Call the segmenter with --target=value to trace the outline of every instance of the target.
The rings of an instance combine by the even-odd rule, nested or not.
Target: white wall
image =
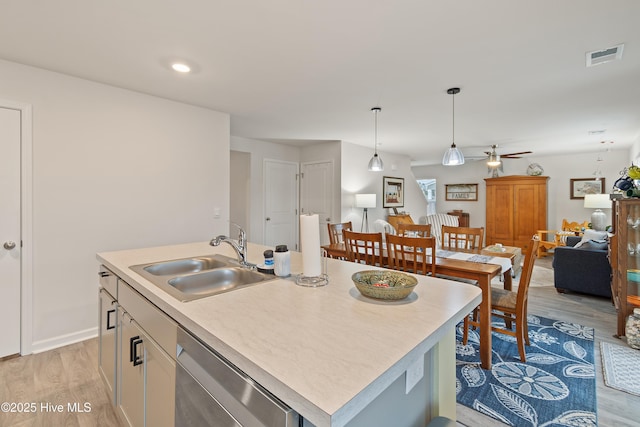
[[[229,115],[5,61],[0,61],[0,98],[32,105],[33,109],[33,350],[37,351],[82,339],[97,334],[97,252],[205,240],[226,230],[229,207]],[[217,206],[221,211],[221,218],[213,221],[213,210]]]
[[[384,163],[384,172],[371,172],[367,170],[369,161],[373,154],[370,148],[365,147],[346,142],[342,142],[342,207],[341,222],[352,221],[354,229],[359,230],[362,222],[362,209],[355,208],[355,193],[375,193],[377,197],[377,207],[368,211],[370,231],[374,231],[371,226],[376,219],[386,219],[390,209],[382,208],[382,189],[384,176],[396,177],[405,179],[405,207],[399,209],[410,214],[415,223],[420,217],[426,214],[427,202],[417,183],[410,165],[410,159],[405,156],[381,152],[377,152]]]
[[[249,236],[251,232],[250,225],[251,199],[250,201],[251,177],[251,153],[241,152],[232,150],[230,154],[230,196],[230,211],[229,218],[236,224],[243,228]],[[230,224],[228,236],[238,236],[238,230]]]
[[[525,159],[515,159],[503,160],[504,172],[499,175],[525,175],[529,163],[538,163],[543,167],[545,176],[549,176],[548,187],[548,229],[559,229],[564,218],[574,221],[590,220],[592,210],[583,208],[583,201],[578,199],[570,199],[569,188],[571,178],[591,178],[598,165],[596,161],[599,154],[603,155],[604,161],[598,163],[605,179],[606,191],[610,193],[614,182],[619,176],[619,171],[629,164],[629,150],[618,150],[607,153],[593,153],[558,156],[532,157]],[[437,182],[437,212],[444,212],[459,208],[470,213],[470,226],[475,227],[486,226],[486,185],[484,179],[490,176],[484,161],[467,161],[463,166],[451,167],[438,165],[414,167],[413,170],[417,179],[435,178]],[[445,201],[445,184],[455,184],[458,183],[478,183],[478,202]],[[611,222],[611,211],[606,209],[609,225]]]
[[[636,165],[640,165],[640,135],[638,135],[638,136],[634,142],[630,150],[629,157],[630,157],[629,162],[629,163],[633,162]]]

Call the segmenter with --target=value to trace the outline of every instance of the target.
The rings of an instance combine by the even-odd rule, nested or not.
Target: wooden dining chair
[[[452,226],[459,226],[459,217],[442,213],[435,214],[429,215],[424,218],[424,223],[432,226],[432,235],[437,238],[437,243],[442,247],[442,233],[441,235],[443,225]]]
[[[550,250],[554,249],[558,246],[558,242],[556,238],[558,231],[554,230],[537,230],[537,235],[539,239],[539,243],[537,251],[537,257],[540,258],[549,255],[554,254]]]
[[[377,266],[384,267],[383,258],[383,248],[382,233],[363,233],[347,230],[343,230],[344,240],[346,248],[347,260],[354,262]]]
[[[527,320],[528,291],[539,242],[538,236],[534,235],[530,243],[527,248],[524,263],[517,291],[510,291],[498,288],[492,288],[491,293],[491,315],[502,318],[505,322],[506,327],[502,328],[491,326],[492,331],[512,336],[516,338],[521,362],[526,363],[525,344],[530,345]],[[477,320],[477,309],[476,309],[471,320],[468,315],[464,320],[463,343],[466,345],[468,337],[468,329],[471,324],[474,327],[482,327]],[[515,332],[510,328],[515,321]]]
[[[555,234],[555,239],[557,246],[566,246],[567,237],[572,236],[582,236],[585,230],[589,228],[589,221],[583,221],[582,223],[576,222],[571,222],[566,219],[563,219],[561,229],[560,231]]]
[[[436,273],[436,263],[432,261],[436,250],[436,239],[433,237],[414,237],[394,235],[387,235],[386,240],[389,267],[396,270],[426,275],[430,273],[434,277]]]
[[[431,224],[418,224],[400,223],[397,227],[397,234],[412,237],[431,237]]]
[[[454,227],[442,225],[442,248],[471,249],[479,249],[483,247],[484,231],[484,227],[474,228],[476,227]]]
[[[327,224],[329,236],[329,244],[343,243],[343,230],[352,230],[352,222],[345,222],[343,223],[339,223]]]

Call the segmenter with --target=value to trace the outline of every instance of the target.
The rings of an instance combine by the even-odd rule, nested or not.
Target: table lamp
[[[364,208],[361,227],[361,233],[365,229],[367,233],[369,232],[368,223],[368,208],[376,208],[376,194],[355,194],[355,204],[357,208]]]
[[[593,230],[601,231],[605,231],[606,223],[606,214],[600,209],[609,209],[612,207],[610,197],[609,199],[609,194],[587,194],[584,198],[584,208],[588,208],[595,209],[591,216],[591,222]]]

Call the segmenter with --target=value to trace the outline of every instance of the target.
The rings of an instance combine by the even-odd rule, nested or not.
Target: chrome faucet
[[[235,250],[237,257],[238,262],[242,267],[254,269],[257,265],[247,262],[247,243],[246,232],[238,224],[232,223],[234,225],[239,228],[239,237],[236,241],[229,237],[224,235],[220,235],[214,238],[210,242],[210,246],[219,246],[223,242],[228,243]]]

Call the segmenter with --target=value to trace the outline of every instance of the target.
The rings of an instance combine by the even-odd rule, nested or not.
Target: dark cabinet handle
[[[130,338],[130,360],[133,364],[133,366],[137,366],[143,364],[144,361],[143,358],[138,355],[138,345],[143,343],[143,340],[139,336],[135,336]]]
[[[115,328],[115,324],[113,325],[111,325],[111,315],[115,313],[116,310],[114,309],[107,311],[106,328],[108,330],[113,329]]]
[[[139,336],[135,336],[130,338],[130,362],[133,362],[134,360],[134,346],[133,342],[138,339],[139,339]]]

